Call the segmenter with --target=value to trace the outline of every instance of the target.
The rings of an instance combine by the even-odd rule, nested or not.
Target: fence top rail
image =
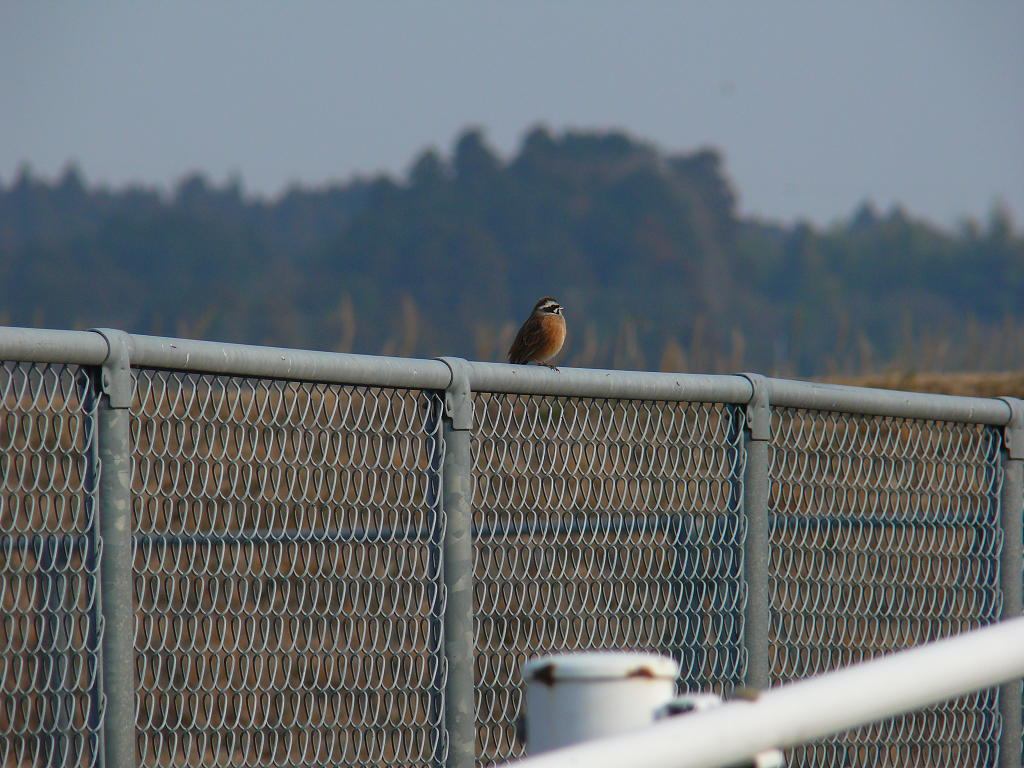
[[[293,349],[132,334],[128,336],[132,366],[192,372],[411,389],[445,389],[451,382],[451,369],[442,361]],[[571,368],[555,371],[539,366],[515,366],[502,363],[470,362],[465,365],[472,391],[480,392],[648,400],[746,404],[755,396],[751,379],[740,375],[689,374]],[[1012,416],[1005,400],[908,392],[764,378],[769,402],[776,406],[882,416],[962,422],[1004,426]],[[0,327],[0,360],[98,365],[107,361],[107,341],[97,332]]]
[[[146,367],[191,372],[389,387],[443,389],[448,386],[451,376],[448,367],[440,361],[338,353],[128,334],[129,356],[132,367]],[[0,359],[13,361],[99,365],[106,361],[108,353],[107,341],[95,331],[69,331],[0,327]]]
[[[780,379],[767,379],[770,403],[774,406],[841,412],[868,415],[973,423],[1003,426],[1010,421],[1010,406],[1001,399],[900,391]]]
[[[649,400],[728,403],[745,404],[751,400],[753,392],[750,382],[743,376],[700,374],[647,372],[623,370],[574,368],[560,368],[557,372],[542,366],[511,365],[503,363],[470,362],[468,368],[471,390],[479,392]]]
[[[229,375],[260,377],[371,386],[437,390],[446,388],[452,379],[449,368],[441,361],[271,347],[137,335],[131,335],[131,362],[133,366]]]
[[[62,363],[84,365],[98,365],[104,362],[108,354],[107,344],[103,337],[94,332],[8,327],[0,327],[0,359],[11,361],[45,363]]]

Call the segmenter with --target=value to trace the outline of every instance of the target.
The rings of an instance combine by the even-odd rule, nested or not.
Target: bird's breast
[[[563,345],[566,334],[565,319],[561,316],[552,314],[541,317],[544,343],[538,351],[538,359],[545,360],[557,354]]]

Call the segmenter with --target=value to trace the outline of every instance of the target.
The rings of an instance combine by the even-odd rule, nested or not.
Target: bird
[[[566,327],[562,305],[552,297],[542,297],[536,303],[530,315],[519,330],[508,352],[509,363],[518,364],[538,363],[558,371],[557,367],[547,361],[554,357],[561,350],[566,334]]]

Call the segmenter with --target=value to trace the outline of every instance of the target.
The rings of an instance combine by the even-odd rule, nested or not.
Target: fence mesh
[[[745,659],[740,650],[745,592],[742,582],[742,409],[722,405],[487,394],[477,394],[472,442],[476,488],[474,497],[478,758],[484,765],[522,755],[513,723],[521,708],[521,666],[527,659],[551,652],[600,649],[634,649],[668,653],[681,662],[681,688],[728,690],[745,674]]]
[[[437,551],[441,523],[437,492],[440,444],[437,438],[439,397],[421,392],[207,376],[140,370],[133,416],[135,549],[140,754],[143,766],[429,765],[446,749],[439,726],[444,673],[439,658],[442,599]]]
[[[991,623],[1000,615],[999,566],[1000,431],[977,425],[857,416],[791,409],[774,409],[770,465],[770,501],[774,516],[770,565],[772,582],[771,660],[775,682],[801,678]],[[997,690],[988,690],[793,750],[789,763],[794,766],[987,766],[997,764],[998,731]]]
[[[97,766],[102,711],[96,655],[103,630],[96,611],[96,579],[99,563],[95,524],[96,457],[95,428],[96,403],[93,381],[77,366],[16,363],[0,365],[0,608],[0,766]]]
[[[135,369],[131,423],[138,748],[143,766],[436,766],[445,759],[444,700],[441,466],[441,393]],[[521,665],[537,655],[573,650],[630,649],[668,653],[682,664],[678,689],[728,692],[744,677],[743,480],[743,406],[714,404],[475,393],[473,430],[477,755],[481,765],[522,756],[514,722],[521,712]],[[771,590],[770,658],[773,683],[801,678],[997,621],[1000,614],[1000,429],[985,426],[774,408],[770,446]],[[96,519],[98,370],[63,364],[2,363],[0,377],[0,766],[98,766],[102,710]],[[988,690],[797,749],[789,757],[793,766],[986,766],[998,763],[998,690]]]

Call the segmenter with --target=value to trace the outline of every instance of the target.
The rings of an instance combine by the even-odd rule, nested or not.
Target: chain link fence
[[[523,754],[512,727],[523,705],[520,670],[526,659],[547,653],[578,650],[643,649],[673,656],[681,663],[681,684],[689,689],[729,690],[743,678],[742,628],[745,593],[742,581],[742,410],[734,406],[696,403],[482,394],[475,396],[474,475],[476,665],[478,753],[485,765]]]
[[[442,526],[437,485],[438,396],[423,392],[164,372],[139,369],[132,415],[133,486],[139,758],[143,766],[190,766],[223,762],[240,765],[428,765],[445,750],[438,703],[445,686],[440,642],[441,590],[437,544]]]
[[[1001,548],[999,503],[1002,479],[1000,430],[983,425],[860,416],[784,408],[774,410],[770,450],[771,506],[773,514],[770,566],[772,585],[770,642],[773,683],[802,678],[991,623],[1000,618],[999,555]],[[998,765],[997,692],[991,689],[792,751],[791,766],[907,766]]]
[[[1016,402],[834,389],[826,406],[817,386],[749,378],[538,369],[489,364],[399,360],[130,336],[130,365],[112,365],[109,335],[0,329],[0,447],[0,766],[426,766],[488,764],[520,756],[521,663],[548,652],[626,648],[663,653],[680,661],[679,689],[729,693],[738,685],[784,683],[1019,614],[1022,473]],[[984,691],[792,751],[796,766],[1019,766],[1020,685]],[[103,559],[118,556],[99,533],[105,512],[100,441],[119,377],[127,388],[130,529],[132,659],[104,655],[117,606],[103,600]],[[114,666],[132,679],[134,722],[105,718],[117,688],[104,682]],[[125,733],[135,755],[103,753]],[[761,386],[769,420],[754,429]],[[454,554],[463,531],[469,538],[465,563]],[[457,643],[468,631],[470,655]]]
[[[96,494],[98,477],[95,419],[97,397],[93,377],[76,365],[4,362],[0,372],[0,582],[0,766],[94,766],[100,763],[100,738],[103,710],[97,670],[104,623],[99,614],[97,581],[101,546],[96,537]]]

